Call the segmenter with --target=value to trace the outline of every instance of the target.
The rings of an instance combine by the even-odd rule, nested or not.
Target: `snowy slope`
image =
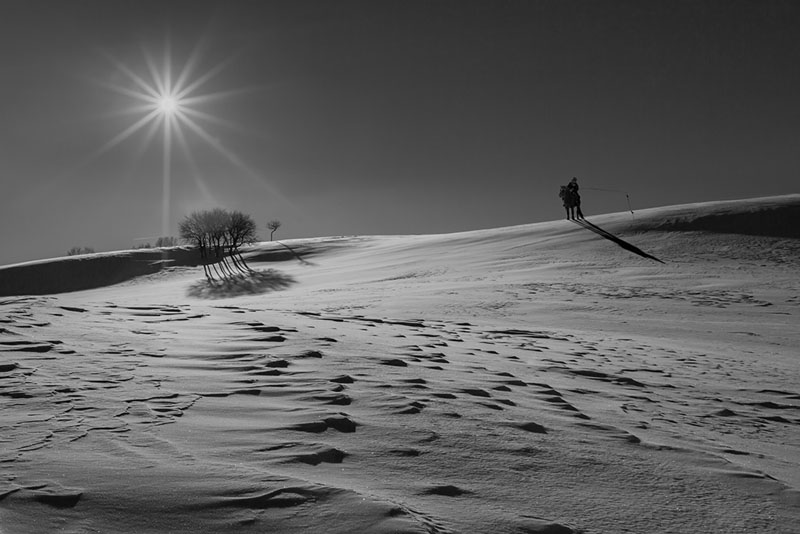
[[[445,235],[323,238],[259,244],[245,255],[261,275],[255,282],[208,288],[190,251],[180,248],[158,257],[122,253],[10,266],[0,272],[0,374],[3,440],[0,468],[0,531],[5,532],[707,532],[797,532],[800,479],[800,397],[798,369],[800,286],[799,195],[673,207],[591,217],[591,225],[562,221]]]

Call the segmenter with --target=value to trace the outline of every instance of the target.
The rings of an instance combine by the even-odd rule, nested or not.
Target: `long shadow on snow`
[[[209,281],[204,279],[196,282],[188,288],[187,295],[191,297],[209,299],[218,299],[239,296],[260,294],[285,289],[296,282],[293,277],[273,269],[269,269],[238,275],[223,280]]]
[[[283,243],[279,241],[275,241],[278,243],[283,247],[289,250],[292,255],[301,263],[305,265],[313,265],[312,263],[306,260],[294,249]]]
[[[305,265],[315,265],[307,258],[343,247],[351,246],[356,238],[329,238],[325,241],[306,243],[296,243],[291,246],[277,240],[270,243],[272,246],[268,247],[260,245],[254,250],[246,250],[243,254],[248,262],[267,262],[286,261],[291,259],[295,259]]]
[[[634,253],[642,257],[656,261],[663,264],[666,263],[661,260],[643,251],[637,247],[627,242],[594,224],[584,219],[577,220],[575,219],[570,219],[575,223],[615,243],[624,249]]]

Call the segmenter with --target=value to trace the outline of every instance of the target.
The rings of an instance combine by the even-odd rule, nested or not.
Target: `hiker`
[[[584,219],[584,217],[581,208],[581,198],[579,192],[579,188],[576,177],[573,177],[567,186],[568,192],[569,190],[571,194],[573,199],[574,206],[576,210],[576,214],[578,219]]]
[[[577,178],[573,177],[571,181],[566,186],[562,186],[559,195],[562,199],[567,215],[567,219],[584,219],[580,205],[581,203],[580,196],[578,192],[579,188],[577,181]]]
[[[576,177],[573,177],[567,185],[567,189],[569,192],[579,196],[578,193],[579,188]]]

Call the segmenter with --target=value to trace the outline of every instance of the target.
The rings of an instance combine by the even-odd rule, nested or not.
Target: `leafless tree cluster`
[[[210,282],[228,279],[238,275],[252,273],[240,252],[240,247],[257,241],[256,224],[250,216],[238,211],[230,211],[219,208],[211,210],[195,212],[185,217],[179,224],[180,238],[187,242],[194,245],[199,249],[206,277]]]

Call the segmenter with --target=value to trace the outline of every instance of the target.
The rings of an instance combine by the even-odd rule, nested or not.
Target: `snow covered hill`
[[[247,532],[608,533],[625,532],[792,533],[800,522],[800,390],[798,386],[800,287],[800,194],[782,197],[670,207],[590,217],[588,222],[559,221],[445,235],[333,237],[258,244],[245,254],[259,276],[209,287],[191,249],[109,253],[0,267],[0,394],[3,403],[0,460],[0,532]]]

